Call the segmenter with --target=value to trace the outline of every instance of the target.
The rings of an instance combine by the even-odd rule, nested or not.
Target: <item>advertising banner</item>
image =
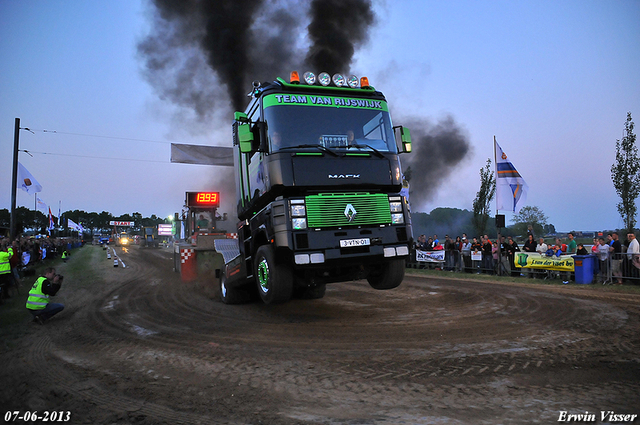
[[[229,147],[181,144],[171,143],[171,156],[170,161],[173,163],[182,163],[195,164],[212,165],[229,166],[233,167],[233,148]]]
[[[553,256],[549,257],[538,253],[516,253],[514,260],[514,266],[517,268],[526,268],[539,269],[563,271],[574,271],[574,258],[570,255],[562,255],[559,257]]]
[[[416,261],[421,262],[444,262],[445,258],[445,253],[443,250],[437,251],[426,251],[416,250]]]
[[[171,224],[158,224],[158,235],[161,236],[169,236],[173,235],[173,225]]]

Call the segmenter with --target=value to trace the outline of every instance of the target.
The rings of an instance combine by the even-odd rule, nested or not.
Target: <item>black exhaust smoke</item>
[[[308,25],[308,32],[311,43],[306,59],[306,63],[309,67],[317,72],[325,71],[332,75],[337,72],[348,72],[356,47],[367,41],[369,28],[374,22],[375,18],[370,1],[358,0],[315,0],[311,2],[309,14],[312,22]]]
[[[431,199],[440,186],[438,183],[444,181],[459,169],[455,167],[471,153],[471,147],[466,132],[457,124],[452,116],[448,116],[435,124],[423,119],[406,119],[401,122],[411,130],[413,153],[402,157],[403,168],[406,172],[410,166],[410,188],[411,202],[417,206]]]
[[[252,80],[267,81],[279,76],[286,77],[291,70],[298,69],[304,63],[317,72],[348,72],[356,46],[366,41],[369,27],[375,20],[370,0],[313,0],[306,15],[296,0],[261,0],[154,0],[155,12],[153,30],[138,46],[138,51],[145,64],[145,76],[161,97],[183,106],[193,108],[199,118],[205,118],[220,102],[222,86],[235,111],[244,109]],[[304,39],[299,35],[306,23],[311,44],[308,48],[303,47]]]
[[[228,107],[227,100],[235,110],[243,110],[246,105],[246,95],[249,91],[253,80],[271,79],[294,66],[292,58],[302,56],[295,46],[296,36],[300,32],[301,22],[287,11],[287,5],[261,0],[210,1],[206,0],[153,0],[155,7],[151,33],[138,46],[138,53],[145,65],[144,74],[146,78],[162,98],[184,107],[192,108],[200,119],[208,118],[215,108]]]

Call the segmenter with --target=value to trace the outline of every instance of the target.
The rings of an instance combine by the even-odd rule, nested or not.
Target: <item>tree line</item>
[[[110,233],[114,227],[110,225],[110,221],[127,221],[136,223],[133,230],[136,231],[143,227],[154,227],[158,224],[165,223],[165,219],[154,215],[147,217],[143,217],[139,212],[117,216],[113,216],[111,213],[104,211],[100,213],[94,212],[88,212],[80,210],[69,210],[61,214],[59,224],[57,216],[53,216],[55,231],[59,231],[68,232],[67,226],[68,220],[82,225],[86,232],[91,234]],[[16,216],[17,230],[18,234],[23,234],[26,232],[32,232],[35,234],[47,234],[49,226],[49,216],[37,210],[31,210],[25,207],[16,207]],[[7,209],[0,209],[0,227],[8,229],[10,225],[10,211]],[[60,235],[66,235],[65,232]]]
[[[429,213],[417,212],[411,214],[414,238],[421,234],[431,236],[436,233],[441,239],[447,234],[453,237],[466,233],[469,238],[485,234],[496,235],[497,231],[495,220],[487,219],[482,230],[477,229],[476,216],[473,211],[454,208],[436,208]],[[555,225],[547,223],[547,218],[537,207],[525,206],[514,218],[513,224],[501,230],[501,235],[525,238],[531,225],[534,235],[545,235],[556,234]]]

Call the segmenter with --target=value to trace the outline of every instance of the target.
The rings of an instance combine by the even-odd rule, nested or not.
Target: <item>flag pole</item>
[[[496,149],[497,142],[495,134],[494,136],[494,163],[495,173],[496,195],[496,215],[495,220],[497,232],[497,242],[496,240],[497,245],[498,263],[498,274],[502,275],[503,266],[502,262],[501,241],[501,234],[500,229],[497,224],[498,224],[497,215],[498,217],[498,208],[499,204],[498,200],[497,179],[498,175],[497,162],[497,147]]]
[[[10,230],[10,235],[12,242],[17,235],[17,228],[16,205],[17,185],[18,163],[19,141],[20,122],[20,118],[15,118],[14,137],[13,165],[12,176],[11,201]]]
[[[498,207],[498,201],[497,180],[497,151],[496,146],[497,142],[495,134],[494,137],[494,182],[496,186],[496,194],[495,198],[496,204],[496,213],[497,215]]]

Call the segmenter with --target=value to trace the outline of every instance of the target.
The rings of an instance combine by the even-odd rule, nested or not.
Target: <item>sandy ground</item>
[[[365,281],[330,285],[322,300],[294,300],[284,305],[268,306],[258,303],[228,307],[217,300],[213,283],[183,284],[173,269],[173,254],[169,249],[115,248],[125,266],[115,267],[100,247],[85,246],[58,270],[67,276],[57,300],[67,308],[43,326],[33,324],[23,307],[29,282],[24,283],[22,292],[0,307],[1,369],[0,412],[69,412],[69,423],[80,424],[423,424],[556,424],[563,414],[593,414],[601,424],[601,412],[640,413],[640,296],[636,293],[608,292],[578,285],[560,286],[412,276],[407,276],[399,289],[375,292]]]

